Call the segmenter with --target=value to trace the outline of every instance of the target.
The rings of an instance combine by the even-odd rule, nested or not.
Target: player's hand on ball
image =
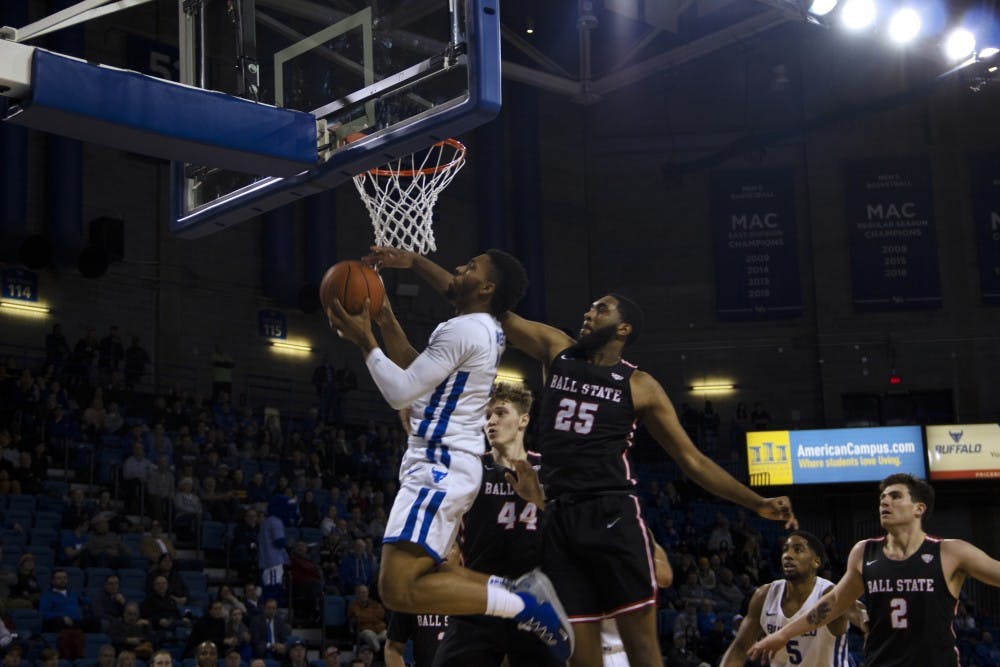
[[[383,267],[387,268],[404,269],[411,268],[414,262],[416,255],[412,252],[395,248],[379,246],[370,246],[370,253],[362,259],[377,268]]]
[[[763,518],[784,522],[784,525],[787,530],[796,530],[798,527],[798,522],[793,512],[790,499],[786,496],[771,498],[766,498],[758,510],[758,514]]]
[[[387,326],[391,326],[395,323],[396,319],[389,300],[388,297],[384,298],[382,308],[373,317],[374,321],[383,329]]]
[[[357,345],[367,352],[377,347],[377,342],[372,332],[371,325],[371,318],[369,313],[370,301],[366,299],[361,313],[354,316],[345,310],[339,300],[335,299],[326,311],[331,329],[340,337]]]

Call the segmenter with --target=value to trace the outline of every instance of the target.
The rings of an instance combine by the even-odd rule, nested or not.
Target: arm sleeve
[[[383,396],[393,409],[406,408],[421,396],[430,392],[460,366],[466,355],[468,347],[470,331],[454,320],[449,320],[438,327],[432,336],[428,347],[404,370],[390,360],[380,348],[373,349],[366,359],[366,364],[375,382]]]

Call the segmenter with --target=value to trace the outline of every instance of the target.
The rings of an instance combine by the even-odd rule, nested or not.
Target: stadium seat
[[[98,656],[99,651],[101,646],[112,643],[110,638],[107,634],[101,633],[86,633],[84,645],[84,658],[95,660]]]
[[[310,544],[315,544],[321,542],[323,538],[321,530],[317,528],[307,528],[305,527],[300,529],[300,540]]]
[[[124,592],[126,588],[144,591],[147,575],[146,571],[140,569],[126,568],[120,568],[118,572],[121,588]]]
[[[9,542],[5,536],[0,536],[3,546],[3,556],[0,565],[6,569],[16,569],[19,560],[24,550],[23,545]]]
[[[30,545],[24,548],[25,553],[32,553],[35,557],[36,569],[39,567],[53,568],[54,564],[54,550],[49,546]]]
[[[669,609],[660,609],[657,615],[658,627],[658,633],[660,637],[673,637],[673,626],[678,614],[677,610]]]
[[[206,521],[202,521],[202,530],[201,545],[202,549],[209,551],[218,552],[224,551],[226,547],[226,538],[228,529],[226,524],[218,521]]]
[[[65,566],[62,568],[66,571],[68,579],[68,588],[80,594],[85,588],[85,580],[83,572],[79,567],[69,566]]]
[[[45,547],[50,550],[59,544],[59,535],[56,529],[40,528],[35,528],[30,531],[29,545]]]
[[[9,613],[14,630],[22,637],[30,637],[42,634],[42,618],[38,611],[34,609],[11,609]]]
[[[344,596],[329,595],[324,596],[323,617],[323,622],[324,628],[329,627],[339,627],[346,626],[347,622],[347,604]]]
[[[85,576],[85,584],[88,589],[95,588],[103,588],[104,581],[109,575],[113,574],[113,569],[102,567],[89,567],[84,570]]]
[[[48,530],[58,534],[62,518],[60,512],[49,511],[40,509],[35,512],[34,519],[34,528]]]
[[[143,537],[141,533],[128,532],[121,535],[121,542],[131,554],[138,555],[140,551],[141,542]]]
[[[7,505],[8,513],[13,512],[20,512],[33,513],[36,509],[36,499],[34,495],[18,494],[13,494],[9,496]]]

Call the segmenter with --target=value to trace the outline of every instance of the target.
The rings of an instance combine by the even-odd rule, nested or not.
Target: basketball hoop
[[[383,167],[371,169],[354,177],[354,183],[370,215],[375,232],[375,244],[409,250],[424,255],[437,250],[432,227],[432,212],[441,191],[448,185],[465,163],[466,147],[456,139],[445,139],[422,151],[396,159]]]

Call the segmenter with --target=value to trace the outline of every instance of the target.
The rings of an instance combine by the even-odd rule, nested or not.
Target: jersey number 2
[[[535,530],[537,525],[537,508],[535,504],[531,503],[527,503],[518,517],[516,514],[516,506],[514,502],[504,502],[497,517],[497,523],[504,526],[505,530],[513,530],[518,521],[524,524],[527,530]]]
[[[594,424],[594,415],[599,407],[597,403],[579,402],[569,398],[563,398],[559,404],[559,410],[555,418],[554,429],[569,432],[571,429],[578,434],[585,435],[590,433]]]
[[[904,629],[908,628],[908,619],[906,618],[907,610],[907,603],[905,598],[892,598],[890,601],[891,614],[890,612],[891,627],[894,629]]]

